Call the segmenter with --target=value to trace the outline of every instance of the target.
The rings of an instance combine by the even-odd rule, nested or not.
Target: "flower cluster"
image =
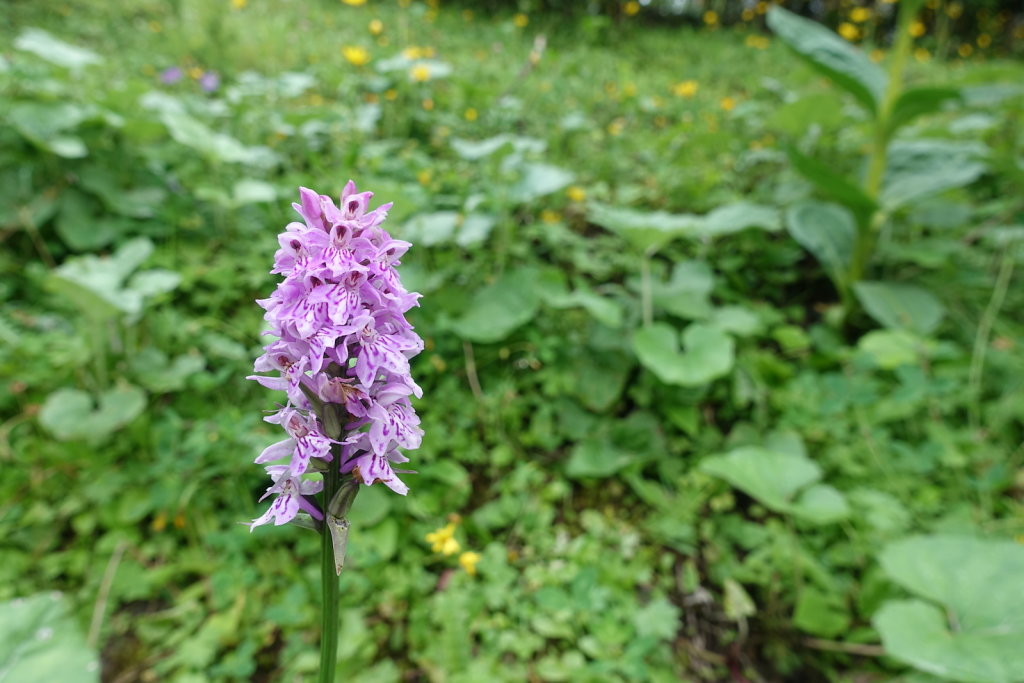
[[[358,193],[353,182],[348,181],[337,207],[330,198],[301,187],[301,203],[293,205],[304,221],[291,223],[280,236],[273,272],[285,276],[271,297],[256,302],[265,309],[270,335],[275,337],[255,363],[256,372],[277,372],[276,376],[259,375],[250,377],[266,387],[287,392],[288,402],[265,421],[280,425],[289,437],[266,448],[254,462],[261,464],[288,457],[288,464],[266,467],[274,482],[262,499],[277,493],[274,503],[251,527],[273,521],[277,526],[289,522],[301,508],[317,519],[322,519],[321,511],[304,497],[321,491],[322,482],[302,479],[303,473],[335,467],[367,485],[381,482],[404,496],[408,489],[391,465],[408,461],[399,449],[418,448],[423,434],[409,398],[423,394],[410,375],[409,359],[421,351],[424,344],[404,317],[420,296],[404,290],[395,267],[411,244],[394,239],[381,227],[391,203],[368,212],[372,192]]]

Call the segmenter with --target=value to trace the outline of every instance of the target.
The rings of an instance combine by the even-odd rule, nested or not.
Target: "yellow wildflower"
[[[527,15],[522,13],[517,13],[513,18],[513,22],[515,26],[519,28],[523,28],[527,26],[529,22],[529,19]]]
[[[917,61],[923,63],[931,60],[931,56],[930,52],[927,49],[919,47],[914,50],[914,56]]]
[[[710,26],[714,26],[718,24],[719,18],[717,12],[711,10],[707,10],[703,15],[703,21],[706,25]]]
[[[625,127],[625,119],[621,118],[617,118],[607,125],[607,131],[610,135],[615,136],[619,136],[623,131]]]
[[[689,98],[694,96],[698,90],[699,86],[697,80],[687,80],[676,84],[671,87],[673,93],[677,96]]]
[[[869,20],[872,15],[871,9],[866,7],[854,7],[851,11],[849,16],[850,20],[856,23],[863,23]]]
[[[741,21],[750,21],[754,18],[755,14],[754,10],[750,8],[745,8],[741,13]]]
[[[398,95],[397,90],[393,89],[387,89],[384,94],[385,99],[392,101],[396,99]]]
[[[573,185],[567,188],[566,194],[569,199],[574,202],[583,202],[586,198],[586,191],[582,187]]]
[[[765,49],[769,46],[770,42],[767,37],[754,34],[746,36],[745,45],[756,49]]]
[[[719,106],[725,111],[731,111],[736,107],[736,102],[734,98],[727,96],[720,100]]]
[[[376,36],[382,33],[384,28],[383,23],[380,19],[374,19],[369,22],[368,27],[369,31],[372,35]]]
[[[370,61],[370,54],[366,49],[360,46],[344,46],[342,49],[342,55],[349,63],[355,66],[362,66],[366,64]]]
[[[231,0],[231,5],[234,9],[239,10],[244,8],[247,4],[247,0]]]
[[[426,111],[432,111],[435,105],[434,101],[430,98],[424,98],[421,103],[422,108]]]
[[[953,2],[946,8],[946,12],[949,17],[953,19],[958,19],[962,15],[964,7],[960,2]]]
[[[433,177],[433,173],[430,168],[420,170],[417,174],[417,180],[421,185],[426,186],[429,184]]]
[[[477,571],[476,566],[481,558],[480,554],[475,552],[468,551],[461,554],[458,561],[468,574],[472,575],[476,575]]]
[[[885,54],[883,50],[877,48],[870,50],[869,56],[870,60],[874,62],[879,62],[883,59]]]
[[[958,48],[957,52],[961,57],[966,58],[973,54],[973,46],[967,43],[962,43]]]
[[[762,0],[757,3],[755,7],[756,14],[766,14],[768,7],[768,3]]]
[[[477,120],[478,116],[478,111],[474,108],[470,107],[465,110],[464,114],[464,118],[468,121],[472,122]]]
[[[636,96],[637,92],[637,88],[635,84],[631,82],[628,82],[623,85],[622,91],[624,96],[628,97],[632,97]]]
[[[561,219],[561,215],[556,211],[545,209],[540,212],[541,221],[547,224],[553,224],[558,223]]]
[[[188,76],[193,79],[197,80],[203,76],[204,70],[198,67],[192,67],[187,70]]]
[[[919,20],[916,20],[911,23],[910,28],[910,35],[916,38],[923,36],[926,32],[926,27],[924,23]]]
[[[852,24],[848,22],[842,22],[838,28],[838,33],[845,39],[849,41],[853,41],[860,37],[860,30]]]
[[[625,3],[623,7],[623,13],[627,16],[633,16],[639,13],[641,8],[640,3],[635,0],[631,0]]]
[[[415,82],[424,82],[430,79],[430,71],[429,67],[423,64],[419,64],[410,69],[410,78]]]
[[[367,0],[341,0],[344,4],[355,7],[361,6],[365,4]]]
[[[460,546],[454,535],[457,527],[455,523],[449,523],[446,526],[426,534],[425,539],[430,544],[433,552],[439,552],[445,555],[451,555],[458,551]]]
[[[981,48],[986,48],[990,46],[992,42],[992,39],[990,35],[985,33],[983,33],[978,36],[977,41],[977,45]]]
[[[416,46],[410,46],[404,49],[403,49],[401,54],[407,59],[412,60],[421,59],[424,55],[422,49]]]
[[[157,21],[153,20],[148,23],[149,31],[156,33],[160,33],[162,30],[162,25]]]

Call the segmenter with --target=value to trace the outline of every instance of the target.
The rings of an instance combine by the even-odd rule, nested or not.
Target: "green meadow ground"
[[[280,398],[244,379],[260,350],[261,310],[255,305],[276,283],[267,273],[299,184],[336,196],[349,178],[394,205],[388,227],[414,244],[402,272],[425,297],[412,318],[428,347],[413,365],[426,437],[413,459],[407,499],[374,485],[359,493],[342,589],[341,672],[345,681],[777,681],[883,681],[907,674],[906,660],[887,656],[874,619],[886,602],[915,592],[878,561],[882,546],[915,533],[952,533],[1011,540],[1024,534],[1024,353],[1020,341],[1024,290],[1014,283],[1024,205],[1019,127],[1024,66],[1013,61],[910,62],[909,82],[965,87],[973,94],[962,106],[918,120],[903,136],[964,142],[985,149],[983,171],[891,211],[870,278],[913,283],[936,295],[942,320],[899,331],[859,309],[843,314],[826,271],[779,227],[787,206],[817,195],[787,161],[786,144],[857,176],[869,141],[867,120],[843,95],[762,31],[486,15],[413,2],[150,2],[10,3],[0,35],[0,116],[0,377],[0,600],[60,589],[100,659],[104,681],[299,681],[316,675],[320,541],[304,529],[240,526],[263,511],[264,472],[250,461],[278,436],[260,418]],[[701,380],[665,381],[630,343],[649,305],[656,321],[720,335],[690,371],[728,365]],[[761,218],[667,241],[653,258],[613,228],[608,212],[623,208],[700,215],[741,203]],[[33,26],[102,57],[102,62],[68,68],[46,62],[14,42]],[[739,475],[712,458],[746,449],[777,464]],[[87,255],[116,255],[124,276],[111,285],[112,262],[89,262]],[[172,65],[184,69],[183,80],[164,86],[158,76]],[[211,69],[222,81],[206,94],[196,79]],[[827,500],[796,497],[818,481]],[[148,289],[127,275],[157,269]],[[140,259],[117,251],[135,237]],[[124,307],[128,289],[140,292],[137,308]]]

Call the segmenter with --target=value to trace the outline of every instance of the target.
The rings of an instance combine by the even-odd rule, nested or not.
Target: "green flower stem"
[[[902,5],[896,39],[888,71],[888,85],[879,106],[875,120],[873,141],[868,160],[868,167],[863,188],[869,197],[877,202],[880,198],[882,184],[887,163],[887,152],[891,134],[890,120],[893,108],[903,91],[905,70],[912,46],[911,24],[917,15],[922,0],[911,0]],[[856,243],[848,280],[851,286],[862,278],[872,253],[877,235],[884,221],[884,212],[876,209],[868,223],[859,226]]]
[[[319,683],[334,683],[336,666],[339,623],[338,608],[340,579],[337,571],[332,536],[326,525],[329,505],[340,486],[340,475],[337,465],[340,461],[340,447],[332,446],[334,458],[331,465],[323,475],[324,485],[322,507],[325,517],[321,533],[322,562],[321,566],[322,592],[321,656]]]

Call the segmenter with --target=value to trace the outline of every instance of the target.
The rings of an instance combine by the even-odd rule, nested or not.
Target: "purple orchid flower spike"
[[[287,463],[266,467],[274,482],[263,498],[277,494],[270,508],[250,524],[251,528],[273,521],[276,526],[293,520],[301,510],[322,521],[330,500],[320,510],[306,497],[332,486],[302,478],[310,472],[323,473],[325,483],[333,476],[349,475],[348,482],[370,485],[380,482],[403,496],[409,491],[397,474],[408,472],[391,466],[409,461],[399,449],[416,449],[424,436],[409,397],[423,394],[410,375],[409,359],[423,350],[423,343],[404,316],[418,301],[419,295],[404,290],[396,269],[410,244],[393,238],[381,227],[391,203],[369,211],[372,192],[359,192],[350,180],[336,205],[329,197],[300,187],[300,202],[293,205],[303,221],[290,223],[280,235],[272,273],[284,277],[270,297],[256,302],[264,309],[270,335],[274,337],[254,364],[255,372],[276,374],[249,377],[267,388],[286,392],[287,404],[265,420],[283,427],[286,438],[266,448],[255,460],[260,464],[286,459]]]

